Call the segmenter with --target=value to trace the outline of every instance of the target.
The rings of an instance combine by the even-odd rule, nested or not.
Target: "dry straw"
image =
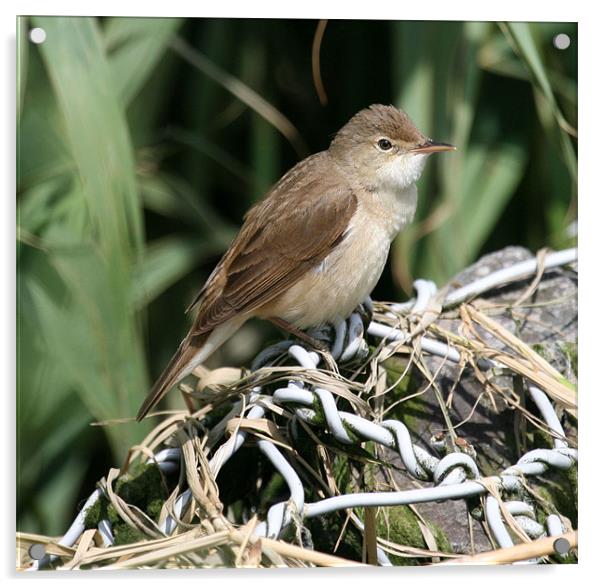
[[[359,354],[350,364],[337,364],[328,353],[322,353],[322,368],[311,369],[291,364],[285,349],[255,371],[228,368],[196,370],[196,387],[179,386],[189,409],[155,413],[164,416],[141,443],[132,447],[121,469],[111,469],[99,485],[115,517],[141,538],[133,543],[107,546],[96,528],[87,529],[72,547],[61,546],[56,538],[17,533],[18,568],[25,569],[32,565],[27,551],[32,544],[43,544],[48,555],[56,555],[54,566],[65,569],[346,566],[362,564],[337,554],[337,549],[350,531],[362,537],[363,562],[376,565],[379,553],[424,564],[443,562],[484,564],[513,562],[552,554],[553,537],[531,541],[506,508],[498,488],[484,479],[518,545],[500,550],[492,543],[492,551],[471,556],[449,552],[416,508],[410,508],[410,517],[422,536],[422,547],[391,536],[388,508],[350,509],[330,552],[321,552],[303,537],[303,519],[293,516],[288,531],[278,539],[259,537],[255,532],[261,520],[254,514],[243,524],[221,501],[216,477],[221,465],[209,465],[217,449],[244,431],[248,445],[266,439],[280,450],[303,481],[306,493],[316,500],[351,492],[398,490],[397,479],[406,471],[393,469],[381,447],[355,442],[351,446],[333,442],[321,433],[320,413],[317,421],[298,419],[294,407],[271,402],[270,391],[282,386],[300,384],[306,389],[325,388],[357,415],[377,423],[387,418],[390,410],[432,388],[457,451],[463,446],[449,412],[453,389],[445,400],[438,384],[439,369],[432,373],[420,341],[425,335],[446,344],[460,359],[458,379],[465,369],[472,369],[483,390],[476,403],[486,396],[496,406],[515,410],[526,421],[552,440],[560,436],[537,414],[530,413],[517,393],[497,385],[496,378],[500,371],[538,385],[560,410],[566,411],[576,421],[576,394],[574,386],[544,359],[494,318],[500,307],[482,302],[464,303],[454,310],[442,311],[440,296],[419,316],[397,311],[390,304],[375,304],[374,321],[396,327],[407,335],[402,340],[381,342],[367,356]],[[152,463],[156,454],[167,446],[180,449],[179,480],[174,484],[162,476],[163,503],[156,517],[127,501],[118,488],[123,481],[134,477],[142,463]],[[423,374],[425,386],[412,394],[401,392],[399,385],[413,372]],[[301,430],[313,447],[315,458],[307,458],[297,443]],[[185,489],[192,493],[188,506],[177,516],[176,504]],[[249,401],[264,408],[262,418],[248,418]],[[392,359],[404,363],[401,375],[386,375]],[[167,537],[162,529],[167,518],[176,520],[175,531]],[[442,327],[442,318],[457,318],[457,332]],[[555,506],[537,497],[544,512],[556,511]],[[482,369],[483,358],[494,362],[496,369]],[[565,537],[576,547],[576,533],[569,530]],[[412,480],[417,488],[426,483]]]

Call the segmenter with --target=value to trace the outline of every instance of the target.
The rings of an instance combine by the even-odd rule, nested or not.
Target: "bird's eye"
[[[387,151],[391,149],[392,148],[392,144],[388,139],[382,138],[378,140],[377,145],[379,149],[383,151]]]

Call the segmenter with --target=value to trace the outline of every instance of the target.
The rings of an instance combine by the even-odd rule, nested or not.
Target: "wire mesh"
[[[271,504],[262,520],[254,516],[244,545],[258,539],[296,541],[305,551],[312,548],[305,527],[307,520],[347,509],[356,528],[363,533],[364,524],[357,514],[360,508],[377,508],[435,502],[444,507],[445,502],[483,496],[482,516],[496,546],[509,549],[518,541],[537,540],[547,536],[559,536],[570,530],[565,517],[553,512],[537,517],[536,505],[525,497],[529,494],[529,478],[544,476],[550,470],[566,471],[577,463],[577,452],[567,438],[556,410],[575,408],[561,391],[543,385],[537,367],[532,374],[519,370],[512,373],[521,378],[554,447],[529,450],[512,465],[491,476],[481,474],[475,449],[457,444],[449,454],[441,454],[437,438],[432,438],[430,452],[412,441],[412,431],[398,419],[380,419],[354,396],[354,389],[343,391],[347,381],[338,375],[341,365],[371,363],[375,375],[382,361],[407,345],[457,364],[465,360],[468,350],[456,341],[434,339],[429,329],[443,308],[457,307],[485,291],[533,274],[576,261],[575,248],[534,259],[494,273],[450,293],[439,291],[434,283],[423,280],[415,282],[416,298],[405,304],[389,304],[365,326],[365,315],[375,311],[371,300],[330,332],[315,330],[311,335],[328,340],[330,353],[311,351],[293,340],[281,341],[261,351],[253,360],[250,372],[242,377],[243,387],[234,385],[225,399],[231,409],[208,429],[205,418],[210,411],[202,409],[190,415],[179,412],[153,432],[143,447],[133,447],[133,454],[157,465],[163,475],[180,475],[180,483],[164,505],[154,531],[156,538],[176,536],[196,525],[204,528],[204,535],[219,536],[229,528],[229,537],[239,539],[233,524],[219,510],[219,500],[210,491],[227,463],[241,448],[251,442],[284,480],[288,497]],[[322,479],[322,499],[306,501],[317,493],[307,487],[307,475],[301,475],[295,453],[302,425],[315,433],[326,433],[341,447],[365,446],[368,442],[397,453],[407,476],[432,486],[396,491],[354,491],[336,495]],[[68,548],[80,541],[86,529],[86,514],[102,497],[107,498],[109,482],[103,480],[82,508],[69,530],[56,544]],[[109,552],[116,543],[110,518],[101,516],[97,525],[99,548]],[[509,371],[508,363],[496,359],[494,354],[474,356],[473,367],[489,372]],[[391,547],[378,535],[376,554],[379,565],[391,565]],[[58,555],[48,555],[28,567],[33,571],[60,562]],[[187,452],[182,444],[183,430],[187,430],[187,442],[193,439],[196,453]],[[369,353],[364,331],[380,343]],[[285,418],[288,426],[286,438],[281,435],[276,422]],[[368,377],[362,391],[374,392],[375,379]],[[202,460],[192,468],[199,480],[191,478],[190,459]],[[206,525],[198,510],[213,511]],[[546,558],[537,556],[525,562],[538,562]],[[112,560],[108,553],[103,560]]]

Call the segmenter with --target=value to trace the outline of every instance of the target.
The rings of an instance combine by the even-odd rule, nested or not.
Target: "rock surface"
[[[507,306],[495,315],[495,320],[517,337],[534,348],[559,371],[572,381],[576,379],[575,366],[577,331],[577,272],[569,266],[546,271],[534,292],[517,307],[509,309],[530,287],[533,277],[491,290],[480,296],[480,300]],[[517,461],[523,453],[518,450],[515,429],[517,412],[499,396],[495,397],[495,407],[468,365],[460,374],[458,366],[437,357],[429,357],[426,362],[432,374],[437,374],[436,382],[444,401],[454,390],[449,413],[454,426],[464,422],[455,429],[458,435],[473,446],[476,452],[476,461],[483,475],[496,474]],[[395,415],[404,421],[410,430],[416,443],[427,447],[431,436],[447,430],[435,391],[432,386],[426,392],[404,405]],[[454,552],[471,552],[471,543],[467,522],[467,506],[463,500],[446,502],[444,507],[439,503],[418,505],[417,509],[426,518],[441,528],[447,536]],[[450,289],[470,283],[496,270],[513,265],[534,256],[527,250],[517,247],[509,247],[483,257],[452,280]],[[479,522],[473,521],[475,551],[489,550],[491,546]],[[436,323],[448,331],[457,332],[461,322],[456,312],[446,312]],[[401,489],[416,488],[415,482],[403,474],[396,474],[396,480]],[[509,376],[498,376],[494,382],[502,388],[512,389],[513,382]],[[501,343],[484,330],[478,330],[489,345],[502,348]],[[391,461],[403,468],[397,455],[390,453]],[[418,385],[418,390],[424,389],[428,382],[423,378]]]

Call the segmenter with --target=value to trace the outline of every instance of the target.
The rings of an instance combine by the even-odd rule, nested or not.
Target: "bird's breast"
[[[364,199],[360,198],[357,212],[353,217],[343,239],[320,263],[310,270],[296,283],[265,309],[266,313],[283,319],[299,328],[306,328],[328,322],[334,322],[347,318],[356,307],[372,292],[385,266],[391,242],[405,223],[409,222],[416,206],[400,205],[394,200],[385,199],[385,203],[375,204],[367,195]]]

